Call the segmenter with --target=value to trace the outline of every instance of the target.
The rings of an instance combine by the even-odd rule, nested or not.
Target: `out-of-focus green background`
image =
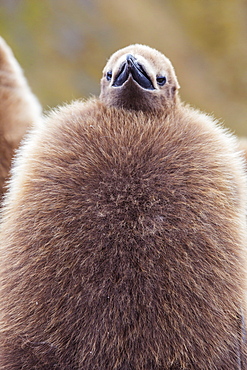
[[[102,70],[108,57],[118,49],[132,43],[143,43],[156,48],[169,57],[175,68],[181,87],[180,91],[182,99],[207,112],[213,114],[239,135],[247,135],[247,0],[242,0],[0,0],[0,33],[12,48],[23,68],[31,86],[45,109],[79,97],[85,98],[99,93],[99,83]]]

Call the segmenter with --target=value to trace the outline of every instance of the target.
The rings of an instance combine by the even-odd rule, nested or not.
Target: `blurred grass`
[[[181,87],[181,95],[184,100],[201,109],[213,114],[238,134],[247,136],[247,4],[245,0],[104,0],[0,0],[0,33],[10,45],[23,68],[32,88],[41,101],[45,109],[81,97],[86,98],[93,94],[98,94],[101,72],[108,57],[119,48],[135,42],[147,44],[158,49],[169,57],[175,67]]]

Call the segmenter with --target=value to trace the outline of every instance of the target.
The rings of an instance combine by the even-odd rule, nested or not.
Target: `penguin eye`
[[[163,86],[166,82],[166,77],[157,77],[156,79],[158,84],[161,86]]]
[[[110,70],[108,73],[107,71],[106,78],[109,82],[110,81],[112,77],[112,73]]]

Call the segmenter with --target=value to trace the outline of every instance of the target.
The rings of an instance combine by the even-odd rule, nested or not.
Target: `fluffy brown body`
[[[4,183],[8,176],[14,152],[17,148],[26,131],[31,124],[38,119],[41,114],[41,108],[36,98],[32,93],[23,75],[21,68],[14,57],[12,52],[6,44],[4,40],[0,37],[0,200],[4,191]]]
[[[0,270],[1,290],[0,369],[5,370],[21,369],[98,370],[162,370],[167,369],[228,370],[245,369],[241,318],[245,310],[245,269],[244,264],[246,236],[245,214],[246,186],[242,161],[238,153],[236,141],[209,117],[181,104],[179,100],[168,110],[146,113],[109,106],[95,98],[85,103],[79,101],[55,111],[48,117],[44,126],[37,127],[28,137],[15,163],[11,185],[5,201],[0,241],[1,251]]]

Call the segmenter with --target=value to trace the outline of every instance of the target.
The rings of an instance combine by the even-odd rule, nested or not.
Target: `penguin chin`
[[[137,111],[141,111],[149,113],[156,112],[156,114],[162,114],[166,112],[167,108],[171,108],[177,100],[175,97],[167,99],[167,96],[162,94],[156,89],[152,90],[141,87],[139,83],[134,80],[132,75],[130,74],[127,79],[120,87],[108,86],[103,85],[101,90],[100,99],[105,105],[118,108],[122,108],[128,110]]]
[[[123,108],[128,110],[141,111],[149,111],[153,110],[153,106],[157,110],[158,101],[160,100],[160,96],[157,94],[155,94],[155,90],[151,90],[141,87],[139,83],[133,78],[132,74],[130,74],[127,79],[122,85],[121,87],[116,87],[112,86],[110,89],[112,94],[108,94],[109,100],[108,105],[114,106],[118,108]],[[156,100],[156,104],[154,106],[154,100]]]

